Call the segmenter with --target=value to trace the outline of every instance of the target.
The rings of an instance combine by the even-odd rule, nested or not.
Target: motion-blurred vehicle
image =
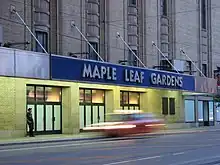
[[[138,110],[133,111],[131,110],[116,110],[115,113],[111,113],[106,115],[106,122],[102,123],[93,124],[89,126],[84,128],[84,130],[90,131],[101,132],[105,135],[109,137],[125,136],[135,134],[151,133],[165,128],[165,124],[163,120],[161,119],[156,118],[155,114],[149,113],[142,113],[142,111]]]

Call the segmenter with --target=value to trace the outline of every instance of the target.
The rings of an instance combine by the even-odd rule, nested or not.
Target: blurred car
[[[104,133],[104,135],[112,137],[129,135],[136,134],[148,133],[160,130],[165,128],[165,125],[163,120],[156,118],[155,114],[149,113],[143,113],[139,111],[134,112],[130,110],[126,111],[124,110],[120,110],[122,111],[116,111],[115,113],[107,114],[106,117],[106,122],[102,123],[93,124],[89,126],[84,128],[84,130],[96,131]]]

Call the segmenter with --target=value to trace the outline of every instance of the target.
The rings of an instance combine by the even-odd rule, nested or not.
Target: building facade
[[[18,0],[14,1],[8,0],[3,0],[0,10],[0,69],[0,98],[1,114],[0,127],[1,135],[5,137],[23,136],[27,132],[25,115],[27,106],[34,109],[35,133],[78,133],[84,126],[94,123],[105,121],[105,114],[111,112],[115,109],[140,109],[146,112],[154,112],[176,127],[204,125],[214,125],[220,115],[213,99],[216,93],[216,80],[213,79],[214,73],[220,63],[218,55],[220,38],[218,17],[220,2],[216,0],[113,0],[74,0],[70,1],[62,0]],[[50,55],[46,54],[16,14],[10,11],[14,8]],[[160,75],[170,77],[174,76],[175,82],[168,85],[161,80]],[[85,40],[85,37],[105,62],[101,62],[97,55]],[[133,53],[137,55],[147,68],[143,67]],[[128,45],[128,48],[117,35],[119,33]],[[183,80],[182,85],[177,83],[177,77]],[[73,20],[79,31],[71,25]],[[174,65],[173,69],[167,61],[166,58]],[[87,67],[83,77],[83,68]],[[98,69],[102,68],[102,74]],[[107,80],[102,79],[107,76]],[[132,75],[136,75],[136,79]]]

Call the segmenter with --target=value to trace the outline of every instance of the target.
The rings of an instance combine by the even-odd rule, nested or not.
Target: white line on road
[[[173,156],[185,154],[185,152],[181,152],[177,153],[174,153],[172,154]]]
[[[220,156],[210,156],[212,157],[208,157],[199,159],[195,159],[187,161],[179,162],[180,163],[169,164],[172,165],[188,165],[191,164],[189,165],[196,163],[202,162],[203,161],[210,160],[218,158],[220,158]]]
[[[133,162],[145,160],[156,159],[156,158],[160,158],[163,156],[151,156],[153,157],[148,157],[136,159],[124,161],[115,162],[111,163],[103,164],[104,165],[112,165],[123,164]]]
[[[45,146],[31,147],[21,148],[5,149],[0,150],[0,153],[3,152],[20,151],[31,150],[40,149],[55,148],[65,147],[76,146],[89,145],[98,144],[102,144],[117,143],[121,143],[121,141],[101,141],[97,142],[93,142],[85,143],[67,144],[61,145]],[[132,141],[134,140],[124,140],[123,142],[127,141],[126,142]]]

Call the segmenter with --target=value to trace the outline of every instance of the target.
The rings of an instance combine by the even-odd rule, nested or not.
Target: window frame
[[[105,105],[105,100],[106,94],[105,90],[101,89],[97,89],[83,88],[79,88],[79,95],[81,90],[83,91],[83,99],[85,100],[81,101],[80,98],[79,96],[79,104],[82,105]],[[103,91],[104,94],[103,103],[96,103],[92,102],[92,91],[96,91],[94,90]],[[86,102],[85,97],[86,95],[85,94],[86,92],[84,91],[88,90],[89,91],[91,96],[90,97],[90,102]]]
[[[206,30],[207,28],[207,1],[205,0],[201,0],[201,11],[200,9],[201,17],[201,25],[202,29]]]
[[[98,61],[99,59],[99,58],[92,48],[90,47],[92,46],[96,51],[97,52],[99,53],[99,44],[96,42],[88,42],[92,45],[90,46],[89,44],[88,47],[88,57],[89,59]]]
[[[139,56],[137,54],[137,50],[134,50],[130,51],[129,49],[128,54],[128,64],[132,66],[138,66],[138,62],[137,57],[136,58],[132,52],[132,51],[137,55],[135,56]]]
[[[162,106],[162,115],[168,115],[169,113],[169,101],[168,97],[163,97],[161,98],[162,104],[161,102]],[[164,103],[164,101],[165,101],[165,102]],[[166,103],[166,104],[165,105],[165,103]],[[166,108],[166,109],[165,110],[165,108]]]
[[[43,31],[36,30],[35,33],[36,37],[41,44],[44,48],[47,52],[48,51],[48,47],[49,43],[48,38],[49,40],[49,36],[47,32]],[[45,53],[44,51],[38,43],[36,40],[35,45],[36,43],[35,47],[35,51],[38,52]],[[42,37],[42,42],[41,39],[39,37]]]
[[[169,114],[171,115],[175,115],[175,106],[176,106],[175,102],[176,102],[175,98],[169,98]],[[171,104],[172,103],[174,104]]]
[[[142,93],[138,92],[126,91],[121,90],[120,93],[120,107],[122,107],[123,111],[125,107],[128,107],[129,111],[131,107],[134,107],[132,108],[137,107],[140,109],[140,94]],[[133,93],[138,94],[138,104],[130,104],[130,93]],[[128,103],[126,104],[123,102],[124,98],[124,96],[125,92],[128,96]]]

